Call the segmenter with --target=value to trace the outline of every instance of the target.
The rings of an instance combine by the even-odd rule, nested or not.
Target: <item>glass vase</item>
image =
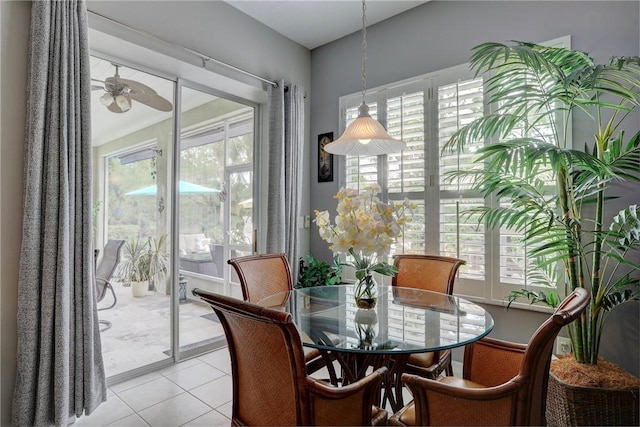
[[[368,273],[356,283],[355,292],[355,301],[358,308],[365,309],[369,309],[374,308],[377,302],[377,284],[372,274],[373,273]]]
[[[359,309],[356,312],[354,320],[357,335],[359,340],[358,344],[358,348],[363,349],[373,349],[376,347],[375,340],[377,333],[377,314],[375,310],[365,309]]]

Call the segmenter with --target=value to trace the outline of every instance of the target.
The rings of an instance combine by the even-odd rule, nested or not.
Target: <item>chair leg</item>
[[[99,311],[105,310],[113,308],[116,305],[117,301],[117,297],[115,291],[112,286],[109,282],[106,282],[105,286],[109,289],[110,289],[113,297],[113,302],[110,306],[101,308],[98,308],[98,312]],[[99,323],[105,327],[101,328],[100,327],[100,332],[103,332],[111,328],[112,324],[110,321],[104,320],[99,320]]]
[[[104,325],[104,328],[100,328],[100,332],[103,332],[111,328],[112,324],[110,321],[104,320],[99,320],[99,324]]]
[[[452,362],[452,357],[450,352],[447,358],[445,370],[446,376],[454,376]]]
[[[111,291],[113,298],[113,302],[110,306],[106,307],[100,308],[97,310],[100,311],[105,310],[113,308],[116,304],[117,303],[117,299],[115,291],[110,283],[107,282],[105,286]]]
[[[445,368],[446,376],[454,376],[453,369],[451,364],[450,364]]]

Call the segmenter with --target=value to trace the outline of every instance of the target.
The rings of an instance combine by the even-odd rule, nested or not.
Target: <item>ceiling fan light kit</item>
[[[379,122],[371,117],[369,113],[369,108],[365,102],[366,94],[366,11],[365,0],[362,3],[362,104],[359,108],[359,113],[357,118],[347,127],[342,135],[336,140],[324,146],[324,150],[330,154],[357,156],[368,156],[388,154],[402,151],[406,145],[403,141],[393,138]]]
[[[131,107],[131,101],[129,95],[119,95],[115,97],[115,101],[119,108],[124,112],[128,111]]]
[[[107,107],[111,105],[115,100],[114,96],[110,93],[104,93],[100,98],[100,102],[101,102],[103,106]]]

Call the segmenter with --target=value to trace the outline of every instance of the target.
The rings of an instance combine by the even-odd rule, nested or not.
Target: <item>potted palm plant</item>
[[[157,239],[152,237],[145,240],[136,237],[127,241],[123,247],[123,257],[118,266],[118,274],[126,283],[130,283],[132,288],[133,297],[141,297],[145,296],[150,288],[156,288],[149,283],[157,284],[165,279],[169,268],[170,259],[168,254],[165,249],[166,234]]]
[[[577,287],[583,287],[590,291],[590,303],[583,315],[567,328],[572,347],[572,359],[583,365],[597,366],[600,341],[605,320],[616,307],[639,299],[639,270],[640,227],[637,184],[640,178],[640,150],[637,113],[640,102],[640,57],[613,57],[609,64],[597,64],[585,53],[562,48],[547,47],[525,42],[484,43],[475,47],[471,60],[472,70],[487,77],[485,86],[494,109],[491,113],[464,126],[451,136],[444,148],[462,153],[472,143],[485,140],[485,145],[474,154],[478,168],[453,172],[448,178],[468,183],[485,197],[496,197],[499,203],[467,211],[465,215],[475,215],[489,227],[506,228],[520,233],[531,263],[525,270],[530,283],[543,286],[513,291],[508,297],[509,303],[520,298],[554,307],[561,297]],[[570,399],[567,394],[547,404],[547,422],[569,425],[602,425],[612,423],[638,425],[638,384],[636,379],[624,407],[604,412],[605,397],[595,397],[593,389],[575,400],[592,403],[578,409],[568,407]],[[635,200],[618,212],[610,212],[620,182],[636,184]],[[588,126],[594,138],[591,143],[571,141],[572,116],[579,117],[581,126]],[[549,399],[553,398],[551,388],[562,381],[552,373],[550,377]],[[634,129],[629,136],[624,127]],[[610,419],[596,418],[603,414]]]

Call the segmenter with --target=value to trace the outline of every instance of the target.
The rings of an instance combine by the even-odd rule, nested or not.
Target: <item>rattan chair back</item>
[[[212,306],[224,329],[229,348],[233,382],[233,396],[232,425],[365,425],[386,422],[386,412],[372,406],[378,395],[380,383],[387,368],[382,368],[369,376],[351,385],[343,387],[333,387],[307,375],[304,355],[299,333],[288,313],[262,307],[248,302],[194,288],[193,293]]]
[[[291,270],[286,254],[281,253],[279,254],[263,254],[232,258],[228,260],[228,263],[233,266],[238,276],[242,289],[244,300],[255,303],[267,297],[280,292],[284,292],[293,289],[293,282]]]
[[[448,294],[452,294],[455,280],[457,272],[460,266],[465,264],[465,261],[457,258],[433,255],[404,254],[394,256],[394,264],[398,269],[398,273],[392,278],[392,285],[406,287],[422,289]]]
[[[390,425],[546,425],[544,418],[550,363],[554,341],[561,328],[576,319],[589,303],[588,293],[579,287],[566,297],[550,317],[535,331],[528,344],[517,344],[486,337],[465,347],[463,378],[446,377],[434,382],[411,374],[403,374],[403,380],[413,393],[415,400],[389,419]]]
[[[398,268],[398,272],[392,279],[392,286],[397,286],[429,290],[450,295],[453,293],[454,284],[457,272],[460,266],[465,264],[465,261],[457,258],[433,255],[403,254],[394,256],[394,265]],[[435,379],[445,372],[449,375],[453,375],[451,364],[451,350],[412,354],[409,358],[405,371],[428,378]]]

